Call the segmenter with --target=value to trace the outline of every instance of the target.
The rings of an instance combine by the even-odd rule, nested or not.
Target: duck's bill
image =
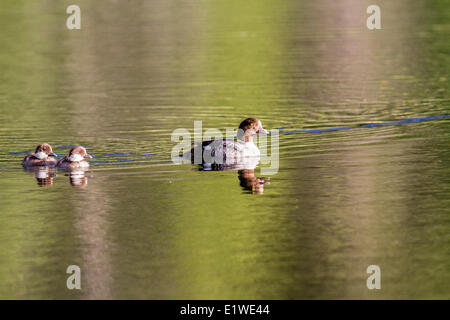
[[[57,153],[56,155],[54,152],[50,152],[52,153],[49,153],[49,156],[53,157],[57,157]]]
[[[93,157],[91,155],[87,154],[86,153],[85,158],[92,159]]]
[[[260,129],[259,129],[258,133],[261,134],[268,134],[268,131],[263,128],[262,128]]]

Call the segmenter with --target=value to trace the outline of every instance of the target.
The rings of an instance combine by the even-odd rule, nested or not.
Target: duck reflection
[[[270,184],[269,180],[271,179],[270,178],[260,177],[256,177],[253,169],[246,169],[242,170],[238,170],[238,176],[240,181],[240,185],[244,190],[248,191],[253,194],[263,194],[264,190],[264,186],[267,184]]]
[[[53,185],[57,170],[55,168],[47,166],[37,166],[33,167],[25,167],[24,170],[31,173],[35,176],[38,186],[43,187],[47,187]],[[69,177],[69,181],[72,186],[77,187],[85,187],[88,183],[88,177],[84,176],[87,169],[75,169],[73,170],[65,170],[67,173],[64,175]]]
[[[88,179],[85,175],[85,172],[88,170],[77,169],[75,170],[68,170],[68,173],[70,184],[75,187],[80,188],[86,187],[88,183]]]
[[[29,172],[34,173],[38,186],[43,187],[47,187],[53,185],[53,181],[56,176],[56,170],[50,167],[46,166],[41,166],[37,167],[26,167],[25,170]]]
[[[260,177],[255,176],[255,168],[259,161],[253,161],[249,162],[236,164],[216,164],[204,163],[198,166],[200,171],[233,171],[237,170],[240,184],[244,191],[254,194],[263,194],[264,190],[264,186],[270,184],[270,178]]]

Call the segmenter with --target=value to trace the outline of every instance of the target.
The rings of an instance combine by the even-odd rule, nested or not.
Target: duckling
[[[42,143],[37,146],[34,153],[27,155],[22,162],[23,167],[44,166],[54,166],[58,161],[54,158],[58,156],[52,151],[52,147],[47,143]]]
[[[92,156],[88,154],[85,148],[81,146],[74,146],[70,151],[68,156],[66,156],[57,162],[56,167],[60,169],[64,169],[69,170],[73,169],[86,168],[86,170],[89,166],[89,163],[84,159],[91,158],[92,158]]]

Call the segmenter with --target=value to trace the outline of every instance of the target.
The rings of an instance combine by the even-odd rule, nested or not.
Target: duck
[[[89,168],[89,163],[84,159],[89,159],[93,157],[88,154],[86,150],[83,146],[77,145],[70,150],[68,155],[58,161],[56,165],[57,168],[62,169],[68,170],[75,169]]]
[[[240,123],[238,129],[237,136],[234,140],[226,139],[222,139],[205,141],[200,145],[194,147],[191,151],[191,162],[202,165],[205,170],[223,170],[246,169],[254,169],[259,162],[260,156],[260,151],[253,141],[253,137],[258,134],[267,134],[268,132],[263,127],[261,121],[257,118],[247,118]]]
[[[57,162],[56,158],[57,156],[53,151],[51,146],[47,143],[42,143],[37,146],[34,153],[31,153],[23,159],[22,164],[24,167],[45,166],[54,166]]]

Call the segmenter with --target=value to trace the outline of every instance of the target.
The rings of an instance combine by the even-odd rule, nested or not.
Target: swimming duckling
[[[92,158],[92,156],[88,154],[85,148],[81,146],[74,146],[70,151],[68,156],[66,156],[57,162],[56,167],[60,169],[64,169],[68,170],[72,169],[87,168],[89,167],[89,163],[84,159],[88,158]]]
[[[34,153],[27,155],[22,162],[23,167],[44,166],[54,166],[58,161],[54,158],[58,156],[52,151],[52,147],[47,143],[43,143],[38,145]]]

